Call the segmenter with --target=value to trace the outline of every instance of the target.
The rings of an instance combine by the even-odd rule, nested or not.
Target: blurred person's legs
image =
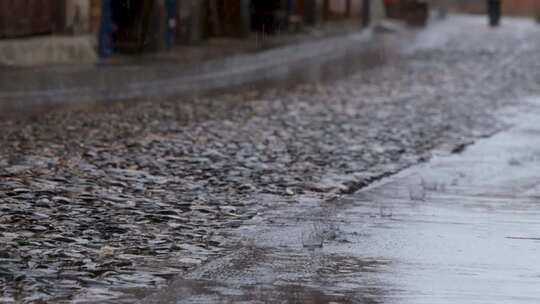
[[[487,0],[487,5],[489,20],[489,25],[493,27],[495,27],[499,26],[500,22],[501,14],[501,0]]]
[[[362,25],[365,27],[369,26],[371,22],[371,0],[363,0],[362,5]]]
[[[448,13],[448,0],[440,0],[433,2],[433,3],[437,13],[437,17],[441,19],[445,19],[447,17]]]

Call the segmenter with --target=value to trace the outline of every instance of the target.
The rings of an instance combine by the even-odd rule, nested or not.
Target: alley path
[[[30,119],[12,120],[0,122],[0,252],[0,303],[37,299],[54,302],[132,302],[164,286],[177,275],[187,275],[201,264],[249,245],[237,228],[285,206],[315,208],[321,204],[331,204],[344,195],[351,194],[372,182],[428,159],[434,149],[457,152],[474,140],[491,135],[508,125],[495,114],[497,109],[519,103],[526,96],[539,95],[540,63],[540,28],[531,20],[507,19],[500,30],[487,29],[484,18],[459,16],[434,25],[407,42],[399,52],[385,47],[393,34],[380,34],[378,58],[370,57],[376,63],[354,73],[342,62],[326,72],[340,71],[349,76],[332,82],[303,84],[288,88],[267,88],[186,100],[144,102],[40,114]],[[373,260],[365,263],[346,261],[356,273],[356,267],[391,267],[384,261]]]

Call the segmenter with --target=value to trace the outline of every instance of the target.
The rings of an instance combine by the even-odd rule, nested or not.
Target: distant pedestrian
[[[362,7],[362,26],[367,27],[370,25],[371,21],[371,0],[363,0]]]
[[[101,13],[102,11],[98,40],[98,52],[100,57],[105,58],[110,56],[113,54],[114,48],[113,37],[116,27],[113,21],[112,10],[112,0],[103,0],[101,4],[102,4]]]
[[[501,4],[502,0],[487,0],[487,7],[489,19],[489,24],[491,27],[495,27],[499,26],[500,22],[501,14]]]

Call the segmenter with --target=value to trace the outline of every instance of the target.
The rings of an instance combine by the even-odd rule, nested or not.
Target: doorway
[[[114,51],[125,53],[142,53],[149,43],[148,39],[153,6],[153,0],[115,0],[111,2],[111,11],[112,21],[114,25],[114,31],[112,37],[114,47]]]
[[[264,1],[251,1],[251,26],[253,31],[268,33],[272,34],[280,31],[286,29],[288,13],[286,8],[282,0]]]

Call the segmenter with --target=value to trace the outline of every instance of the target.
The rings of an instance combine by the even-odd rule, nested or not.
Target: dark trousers
[[[501,0],[487,0],[487,6],[489,18],[489,22],[490,26],[494,27],[499,26],[501,17]]]
[[[371,22],[371,0],[363,0],[362,5],[362,25],[365,27],[369,26]]]

